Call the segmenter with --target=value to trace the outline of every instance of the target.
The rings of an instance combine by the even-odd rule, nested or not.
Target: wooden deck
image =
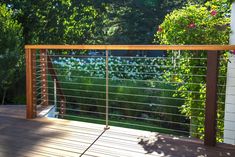
[[[25,156],[32,157],[36,156],[41,157],[47,156],[52,157],[71,157],[69,156],[77,157],[81,155],[90,145],[91,147],[85,153],[82,157],[157,157],[161,156],[174,157],[231,157],[235,156],[235,147],[222,144],[216,147],[205,147],[201,141],[184,138],[179,138],[162,134],[123,128],[110,126],[112,127],[103,133],[104,127],[103,125],[57,119],[39,118],[32,120],[26,120],[24,107],[16,106],[18,107],[10,106],[0,106],[0,157],[21,157]],[[100,137],[92,146],[91,145],[100,135]]]

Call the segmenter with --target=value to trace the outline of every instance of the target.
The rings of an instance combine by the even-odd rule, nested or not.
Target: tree
[[[2,98],[2,104],[4,104],[6,93],[8,89],[13,83],[17,81],[16,75],[20,70],[21,72],[23,64],[22,45],[23,40],[22,33],[22,28],[20,24],[14,19],[14,15],[12,10],[11,10],[5,5],[1,5],[0,8],[0,88],[2,92],[3,97]]]
[[[166,16],[164,22],[160,25],[156,34],[155,42],[159,41],[162,44],[172,45],[179,44],[179,45],[184,44],[188,45],[193,44],[228,44],[230,31],[229,22],[230,24],[230,17],[229,13],[230,9],[230,4],[227,0],[223,1],[212,0],[202,5],[188,5],[182,9],[176,10]],[[201,77],[195,77],[195,75],[205,75],[205,68],[194,68],[197,67],[206,67],[206,62],[196,59],[191,58],[205,58],[206,52],[190,52],[180,53],[180,57],[177,61],[178,66],[165,72],[166,81],[172,81],[180,83],[175,88],[179,91],[174,94],[185,99],[185,101],[181,108],[181,112],[190,118],[192,126],[190,131],[193,132],[191,135],[203,138],[204,127],[203,123],[204,121],[204,112],[199,110],[195,110],[195,108],[204,108],[205,96],[205,78]],[[227,60],[220,62],[220,75],[226,75],[226,70]],[[168,56],[175,58],[177,54],[179,57],[178,51],[173,51],[172,53],[168,52]],[[218,121],[218,127],[221,131],[223,128],[223,122]],[[224,104],[219,104],[219,111],[224,111]],[[221,141],[221,138],[224,132],[219,132],[217,140]],[[182,74],[172,78],[168,75],[173,73]],[[165,63],[169,65],[169,66],[174,67],[174,63],[170,61]],[[226,80],[220,77],[219,84],[223,84]],[[218,111],[218,117],[219,119],[223,118],[223,114]],[[219,93],[223,93],[226,88],[219,88]],[[224,101],[224,96],[219,97],[219,101]],[[188,91],[196,91],[200,93],[186,92]],[[222,56],[226,58],[226,52]],[[193,100],[201,100],[200,102]],[[197,86],[193,83],[199,84]]]
[[[45,0],[36,1],[18,0],[11,0],[6,3],[14,12],[18,20],[23,26],[23,33],[25,40],[25,44],[81,44],[88,43],[89,38],[90,39],[94,29],[94,22],[96,21],[97,13],[94,7],[84,0],[79,1],[71,0],[53,0],[49,1]]]
[[[103,44],[147,44],[152,43],[157,24],[158,26],[163,20],[165,15],[174,9],[182,6],[186,2],[183,0],[177,0],[173,1],[169,0],[122,0],[118,1],[104,0],[49,0],[51,1],[43,0],[38,1],[18,0],[10,0],[8,1],[0,0],[8,6],[13,9],[19,22],[22,24],[25,41],[26,44]]]
[[[147,44],[152,43],[156,29],[156,25],[159,25],[163,20],[165,15],[171,11],[172,9],[180,7],[184,4],[184,0],[178,0],[174,1],[166,0],[121,0],[117,1],[105,0],[95,1],[93,3],[99,14],[99,17],[101,20],[96,21],[96,33],[93,39],[95,43],[106,44]]]

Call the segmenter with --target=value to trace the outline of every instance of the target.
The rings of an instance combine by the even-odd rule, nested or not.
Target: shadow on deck
[[[72,121],[58,119],[40,118],[29,120],[24,119],[25,111],[23,106],[0,106],[0,156],[3,157],[28,156],[32,157],[35,156],[66,156],[64,157],[73,156],[80,156],[84,151],[103,131],[104,126],[103,125]],[[115,127],[112,126],[111,129],[107,130],[87,152],[82,156],[97,157],[143,157],[141,156],[152,157],[164,156],[173,157],[231,157],[235,156],[235,147],[223,144],[220,144],[216,147],[205,147],[202,142],[203,141],[198,140],[161,134],[145,131]]]

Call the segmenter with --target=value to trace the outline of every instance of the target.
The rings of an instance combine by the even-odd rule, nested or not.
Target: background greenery
[[[15,85],[22,75],[21,72],[24,72],[22,71],[23,59],[23,51],[22,47],[23,43],[22,26],[12,17],[14,17],[14,13],[12,10],[8,10],[6,6],[7,5],[0,5],[0,58],[0,92],[2,96],[2,99],[1,104],[4,104],[5,102],[7,92],[11,87]],[[18,76],[16,75],[19,74]]]
[[[117,1],[109,0],[50,0],[0,0],[0,83],[0,95],[4,104],[25,104],[25,80],[23,46],[25,44],[152,44],[227,44],[230,31],[229,25],[230,21],[230,8],[231,0],[159,0],[121,0]],[[193,99],[205,100],[205,78],[196,79],[188,76],[192,74],[204,74],[205,70],[197,70],[192,66],[205,66],[206,62],[184,60],[183,58],[205,57],[205,53],[201,52],[195,53],[188,52],[186,53],[180,53],[181,60],[176,63],[182,66],[166,71],[159,69],[154,69],[158,71],[162,71],[166,74],[159,79],[166,82],[173,81],[180,82],[187,80],[192,83],[196,81],[202,84],[199,86],[194,86],[183,84],[181,86],[157,85],[154,87],[175,89],[179,92],[168,94],[173,96],[186,99],[185,102],[176,104],[181,108],[181,113],[186,116],[193,123],[202,125],[204,119],[196,118],[191,118],[197,115],[203,115],[203,112],[194,112],[191,108],[198,107],[203,108],[204,103],[194,103]],[[112,77],[151,80],[156,80],[156,78],[149,78],[149,76],[141,76],[133,75],[126,69],[127,73],[124,77],[113,73]],[[225,75],[226,71],[227,57],[227,53],[222,53],[225,60],[220,63],[220,75]],[[113,79],[115,85],[124,84],[131,86],[138,86],[142,84],[126,82],[118,82]],[[189,128],[194,132],[201,133],[204,131],[202,127]],[[167,52],[167,56],[175,58],[180,52]],[[182,76],[176,77],[170,77],[175,73],[188,74],[187,78]],[[191,91],[198,91],[202,94],[187,94],[182,91],[186,90]],[[172,61],[165,61],[164,64],[172,67]],[[92,74],[102,77],[105,74],[96,72]],[[218,122],[219,129],[223,128],[222,122]],[[221,96],[218,101],[223,102],[225,97]],[[220,111],[224,110],[223,103],[219,107]],[[226,79],[219,79],[222,85]],[[223,114],[218,114],[218,118],[223,118]],[[115,92],[122,91],[123,89],[117,88]],[[220,92],[223,93],[225,89],[219,88]],[[79,72],[78,74],[87,75],[87,73]],[[139,101],[150,101],[149,97],[147,100],[142,99]],[[92,83],[88,80],[81,80],[84,82]],[[90,67],[80,67],[86,68],[88,72]],[[125,63],[124,60],[119,62]],[[145,64],[153,64],[149,62]],[[167,119],[171,117],[163,117]],[[218,136],[222,137],[222,133]],[[118,61],[117,58],[114,62]]]
[[[146,129],[154,131],[162,131],[173,134],[188,135],[189,125],[187,116],[182,116],[179,111],[179,108],[183,101],[171,97],[174,93],[174,87],[162,78],[163,69],[166,69],[162,63],[163,58],[129,57],[110,56],[109,61],[109,106],[110,120],[114,122],[123,122],[127,123],[133,127],[141,129]],[[67,117],[81,120],[81,115],[85,121],[86,117],[93,118],[102,122],[105,118],[105,100],[106,96],[105,91],[106,78],[105,67],[105,57],[74,58],[60,57],[58,58],[54,58],[53,62],[62,85],[64,94],[67,95],[66,99]],[[51,88],[50,93],[53,93],[53,82],[49,80]],[[58,102],[58,108],[60,111],[60,106]],[[178,131],[172,131],[172,129],[177,129]]]
[[[0,5],[4,7],[6,12],[11,12],[10,18],[18,23],[22,28],[21,33],[23,37],[23,43],[20,51],[15,52],[16,55],[23,51],[23,45],[26,44],[151,44],[158,26],[163,20],[166,14],[186,3],[184,0],[177,0],[173,1],[169,0],[121,0],[117,1],[107,0],[49,0],[0,0]],[[16,84],[10,84],[10,87],[6,93],[5,104],[16,103],[24,104],[25,100],[24,96],[25,90],[25,79],[24,72],[16,73],[13,79]],[[0,95],[2,99],[4,94],[3,89],[1,89]],[[9,72],[1,65],[1,71]],[[17,47],[14,43],[11,47]],[[24,65],[20,67],[24,71]]]
[[[188,45],[193,44],[229,44],[230,22],[230,16],[229,12],[230,4],[226,1],[210,1],[202,5],[186,5],[183,9],[175,10],[166,16],[164,22],[159,27],[159,29],[156,35],[155,41],[164,44],[174,45],[175,44],[184,44]],[[175,88],[180,92],[174,94],[186,99],[181,109],[182,113],[189,116],[192,124],[201,124],[197,127],[191,127],[191,131],[202,133],[204,132],[204,117],[204,111],[196,110],[196,111],[191,108],[205,108],[205,96],[206,88],[205,83],[207,78],[191,76],[189,75],[202,75],[206,74],[206,68],[195,68],[195,66],[206,66],[206,62],[202,60],[192,58],[207,58],[206,53],[189,51],[185,52],[174,51],[168,54],[173,57],[179,55],[181,58],[176,61],[178,66],[165,74],[166,81],[174,80],[180,83],[186,80],[190,84],[183,84]],[[226,76],[227,58],[227,53],[221,53],[221,56],[226,60],[220,60],[220,76]],[[224,102],[224,96],[219,95],[219,100],[219,107],[218,118],[223,120]],[[186,74],[183,76],[178,76],[176,79],[168,76],[172,73],[177,73]],[[219,85],[225,85],[226,78],[219,78]],[[218,130],[223,130],[223,121],[218,121]],[[220,86],[217,93],[225,93],[225,88]],[[193,93],[189,94],[183,91],[198,91],[201,93]],[[222,137],[224,131],[220,131],[218,137]],[[172,62],[168,62],[165,64],[174,66]],[[195,102],[194,99],[199,100],[204,100],[201,102]],[[200,85],[192,85],[192,83],[197,83]]]

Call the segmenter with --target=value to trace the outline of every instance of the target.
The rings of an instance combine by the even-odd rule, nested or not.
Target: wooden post
[[[48,89],[47,74],[47,52],[44,48],[43,50],[40,50],[40,62],[41,78],[41,93],[42,103],[41,103],[43,107],[49,106],[48,105]]]
[[[208,146],[215,146],[216,144],[216,130],[217,106],[217,91],[218,71],[218,64],[219,64],[218,60],[219,56],[219,52],[215,51],[209,51],[207,54],[207,68],[206,87],[206,97],[205,116],[205,131],[204,144]]]
[[[26,103],[27,107],[26,112],[26,117],[27,119],[31,119],[36,117],[36,88],[35,84],[36,80],[35,76],[36,72],[36,65],[35,67],[36,61],[36,50],[27,49],[25,50],[26,60]]]

